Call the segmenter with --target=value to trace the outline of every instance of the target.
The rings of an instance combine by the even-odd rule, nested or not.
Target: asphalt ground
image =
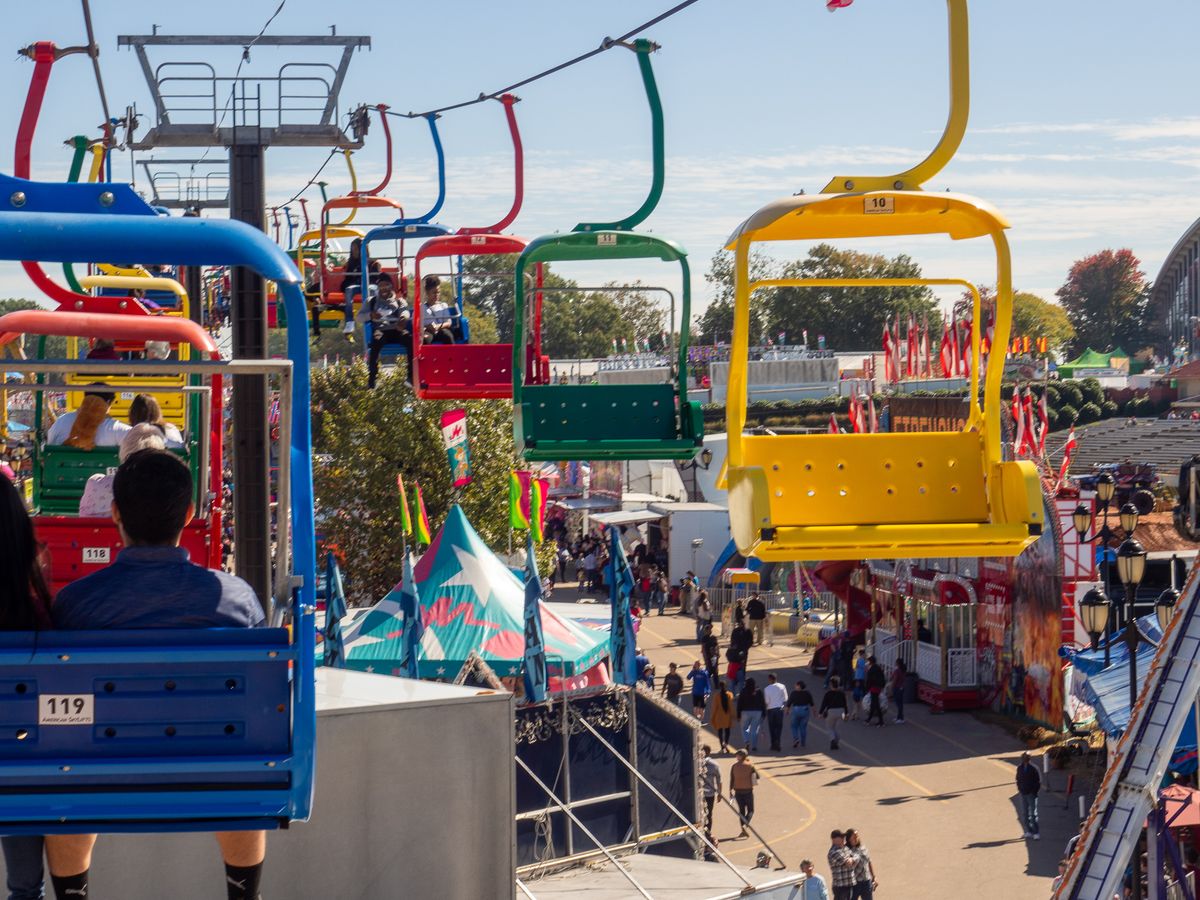
[[[796,870],[802,858],[811,858],[829,881],[826,859],[831,829],[857,828],[872,858],[878,882],[877,897],[940,900],[1016,900],[1048,897],[1068,839],[1078,831],[1078,794],[1065,795],[1066,774],[1052,769],[1044,778],[1040,801],[1041,841],[1023,839],[1014,774],[1024,748],[1013,736],[962,711],[934,715],[927,705],[907,703],[904,724],[891,724],[895,712],[889,709],[886,727],[867,727],[861,719],[842,723],[840,749],[830,750],[827,724],[814,716],[809,726],[808,747],[794,750],[786,717],[780,753],[770,752],[765,722],[752,760],[760,774],[753,825],[789,870]],[[657,669],[659,680],[671,661],[686,671],[698,656],[693,619],[668,610],[666,616],[649,615],[642,621],[638,642]],[[804,680],[820,704],[824,680],[809,670],[809,652],[792,643],[792,636],[776,636],[774,645],[752,648],[748,673],[761,686],[772,671],[789,690],[797,679]],[[712,828],[722,850],[737,864],[752,865],[763,846],[755,837],[740,838],[736,812],[719,803]],[[726,793],[732,756],[718,753]],[[556,592],[555,601],[576,599],[574,589]],[[731,741],[735,750],[744,743],[736,727]],[[708,743],[717,750],[715,732],[705,726]]]

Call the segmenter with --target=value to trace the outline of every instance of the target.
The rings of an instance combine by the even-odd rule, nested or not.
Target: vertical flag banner
[[[542,590],[535,552],[533,531],[531,530],[527,539],[527,557],[524,611],[524,682],[526,702],[539,703],[545,701],[548,676],[540,605]]]
[[[885,319],[882,341],[882,351],[884,358],[885,383],[891,384],[897,380],[893,362],[892,343],[892,339],[890,325],[890,319]]]
[[[610,537],[610,556],[609,573],[611,617],[610,630],[610,658],[613,680],[619,684],[632,685],[637,681],[636,643],[633,619],[630,610],[630,598],[634,583],[617,530],[610,526],[608,530]]]
[[[1072,424],[1066,443],[1063,449],[1063,455],[1056,488],[1061,488],[1070,467],[1072,455],[1077,446],[1074,424]]]
[[[879,422],[872,394],[868,399],[869,415],[869,432],[873,434],[879,432]]]
[[[837,421],[836,415],[831,412],[828,428],[828,434],[839,434],[840,430]]]
[[[419,483],[415,482],[416,536],[418,542],[427,545],[431,544],[431,531],[430,524]]]
[[[326,589],[325,622],[323,633],[324,666],[345,668],[345,649],[341,625],[341,620],[347,613],[341,574],[332,553],[328,553],[326,565]]]
[[[1047,435],[1049,431],[1049,423],[1046,392],[1044,389],[1037,404],[1037,409],[1039,424],[1037,444],[1037,452],[1039,456],[1045,457],[1045,444]]]
[[[467,415],[465,409],[455,409],[442,414],[441,423],[443,438],[454,487],[459,488],[469,484],[472,479],[471,473],[467,429]]]
[[[510,528],[517,530],[530,528],[529,510],[530,473],[526,471],[511,471],[510,476]]]
[[[954,373],[951,346],[950,325],[944,321],[943,324],[943,333],[940,346],[939,359],[940,369],[941,367],[942,378],[948,378],[952,377]]]
[[[406,496],[402,475],[397,473],[397,485],[400,497],[402,534],[410,536],[413,532],[413,525]]]
[[[534,541],[541,543],[544,539],[544,531],[545,515],[549,485],[544,479],[535,478],[530,480],[529,509],[530,532]]]
[[[1019,457],[1026,445],[1025,426],[1025,418],[1021,402],[1021,390],[1014,386],[1012,397],[1012,414],[1014,421],[1013,453],[1014,457]]]
[[[401,673],[404,677],[419,678],[419,649],[424,629],[421,617],[421,609],[414,571],[413,558],[411,551],[405,555],[400,596],[400,605],[404,623],[402,655],[400,662]]]

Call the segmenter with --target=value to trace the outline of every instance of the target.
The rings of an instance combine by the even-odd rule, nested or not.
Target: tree
[[[928,287],[897,288],[879,287],[855,288],[778,288],[767,295],[764,309],[768,334],[786,332],[789,336],[800,335],[805,328],[812,335],[825,334],[827,346],[845,351],[879,347],[886,319],[899,315],[905,324],[912,313],[918,322],[937,312],[937,303]],[[907,255],[901,254],[894,257],[839,249],[827,243],[810,248],[808,256],[783,266],[782,278],[921,278],[921,267]]]
[[[1077,353],[1089,346],[1102,351],[1121,347],[1128,352],[1135,352],[1154,340],[1156,329],[1149,326],[1147,318],[1150,286],[1139,260],[1128,248],[1116,250],[1107,249],[1077,261],[1072,265],[1066,281],[1056,294],[1075,331],[1072,350]]]
[[[6,298],[0,300],[0,315],[23,310],[46,310],[46,306],[35,301],[23,298]],[[47,336],[45,340],[43,358],[52,359],[62,359],[67,357],[67,341],[66,337]],[[39,337],[34,336],[24,336],[21,341],[29,358],[38,356]]]
[[[1050,352],[1063,352],[1075,335],[1075,331],[1065,310],[1057,304],[1047,301],[1035,294],[1028,292],[1016,292],[1013,297],[1012,336],[1028,336],[1033,340],[1046,337]]]
[[[730,343],[732,335],[734,284],[734,254],[722,250],[714,254],[705,278],[715,291],[714,297],[704,312],[695,318],[690,339],[693,344],[707,344]],[[773,277],[778,267],[775,261],[758,251],[753,251],[749,260],[749,273],[752,281]],[[764,333],[764,319],[762,311],[764,292],[759,291],[752,295],[750,301],[750,334],[752,343],[759,341]]]
[[[374,391],[366,389],[366,369],[360,358],[352,364],[313,370],[312,385],[315,493],[318,530],[327,546],[336,546],[348,576],[348,592],[357,603],[375,602],[391,589],[400,577],[403,541],[396,475],[402,473],[413,516],[414,487],[419,481],[433,529],[439,527],[452,503],[457,501],[485,541],[494,548],[505,546],[508,539],[508,475],[514,464],[511,404],[493,401],[415,401],[401,366],[381,376]],[[454,408],[466,408],[473,481],[458,492],[451,486],[440,426],[441,413]]]

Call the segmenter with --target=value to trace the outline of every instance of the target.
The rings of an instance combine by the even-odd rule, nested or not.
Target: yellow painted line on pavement
[[[1015,772],[1014,767],[986,755],[982,755],[979,751],[964,744],[946,735],[925,726],[911,719],[907,719],[905,723],[913,726],[967,752],[971,758],[988,762],[1001,769],[1011,776]]]

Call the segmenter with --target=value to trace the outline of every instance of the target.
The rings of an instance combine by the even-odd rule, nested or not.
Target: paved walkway
[[[751,757],[763,778],[756,792],[755,827],[794,871],[802,857],[813,858],[819,873],[830,876],[825,860],[830,829],[856,827],[872,855],[882,898],[941,900],[1018,900],[1047,897],[1068,838],[1078,830],[1078,797],[1064,798],[1065,775],[1051,770],[1041,803],[1042,841],[1022,840],[1013,775],[1023,747],[1010,735],[963,712],[934,715],[921,703],[906,706],[906,724],[875,728],[854,720],[843,725],[840,750],[830,751],[826,723],[813,718],[807,748],[793,751],[786,721],[782,753],[760,752]],[[638,641],[661,675],[672,660],[685,670],[698,655],[692,619],[671,613],[645,618]],[[775,645],[752,649],[748,674],[763,685],[772,670],[789,689],[797,679],[805,680],[819,703],[823,680],[811,674],[808,653],[781,636]],[[762,847],[753,839],[739,839],[735,812],[719,806],[713,829],[723,849],[737,863],[751,865]],[[728,757],[718,755],[728,790]],[[557,594],[555,600],[574,600],[574,589]],[[770,746],[764,723],[759,747]],[[735,732],[733,746],[741,747],[741,736]],[[714,748],[716,735],[706,728]]]

